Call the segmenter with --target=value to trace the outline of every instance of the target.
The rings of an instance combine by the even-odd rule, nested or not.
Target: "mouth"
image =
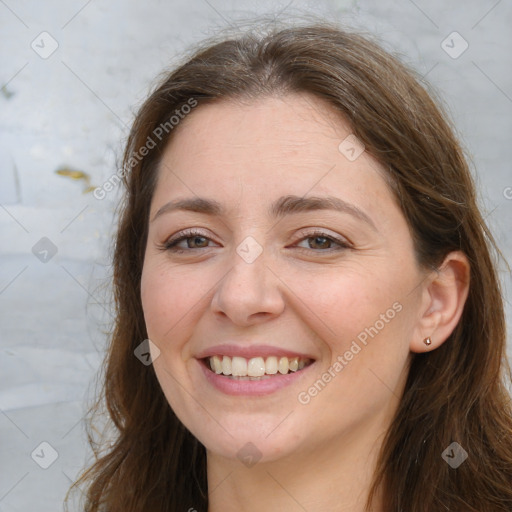
[[[276,378],[277,377],[300,372],[312,364],[314,360],[309,358],[297,357],[274,356],[264,357],[259,356],[250,358],[236,356],[232,357],[225,355],[215,355],[201,359],[202,364],[211,372],[217,375],[225,377],[229,379],[242,381],[244,380],[257,381]]]

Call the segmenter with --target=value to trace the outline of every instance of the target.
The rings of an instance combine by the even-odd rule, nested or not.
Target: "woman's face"
[[[351,129],[320,99],[304,94],[293,94],[280,98],[263,98],[245,105],[227,101],[200,106],[181,122],[164,154],[150,212],[149,232],[142,277],[142,301],[148,336],[154,345],[154,369],[168,402],[185,426],[215,455],[267,461],[296,454],[319,453],[358,438],[376,439],[390,423],[406,380],[412,340],[416,337],[424,274],[416,264],[409,228],[383,177],[383,168],[350,137]],[[186,201],[190,207],[173,208],[177,201]]]

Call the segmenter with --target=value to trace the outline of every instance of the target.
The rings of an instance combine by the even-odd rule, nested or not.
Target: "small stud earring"
[[[430,337],[428,337],[423,340],[426,346],[427,344],[427,346],[431,345],[432,341]]]

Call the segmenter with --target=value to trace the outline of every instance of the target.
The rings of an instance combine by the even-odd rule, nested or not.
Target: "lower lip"
[[[299,371],[287,374],[277,374],[268,378],[257,380],[242,380],[230,378],[221,374],[217,374],[209,369],[198,359],[198,363],[202,370],[208,382],[220,391],[228,395],[243,396],[261,396],[273,393],[301,379],[310,369],[315,364],[313,363]]]

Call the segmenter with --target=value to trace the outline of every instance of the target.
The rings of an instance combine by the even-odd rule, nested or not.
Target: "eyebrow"
[[[352,215],[368,224],[373,230],[377,231],[376,225],[370,217],[363,211],[354,205],[334,196],[312,197],[303,197],[292,195],[287,195],[279,198],[272,204],[269,210],[269,215],[274,218],[284,217],[285,215],[322,210],[332,210]],[[225,215],[225,211],[220,203],[212,199],[197,197],[195,198],[188,198],[171,201],[162,206],[156,213],[151,222],[155,221],[161,215],[175,211],[188,211],[200,213],[212,216],[221,216]]]

